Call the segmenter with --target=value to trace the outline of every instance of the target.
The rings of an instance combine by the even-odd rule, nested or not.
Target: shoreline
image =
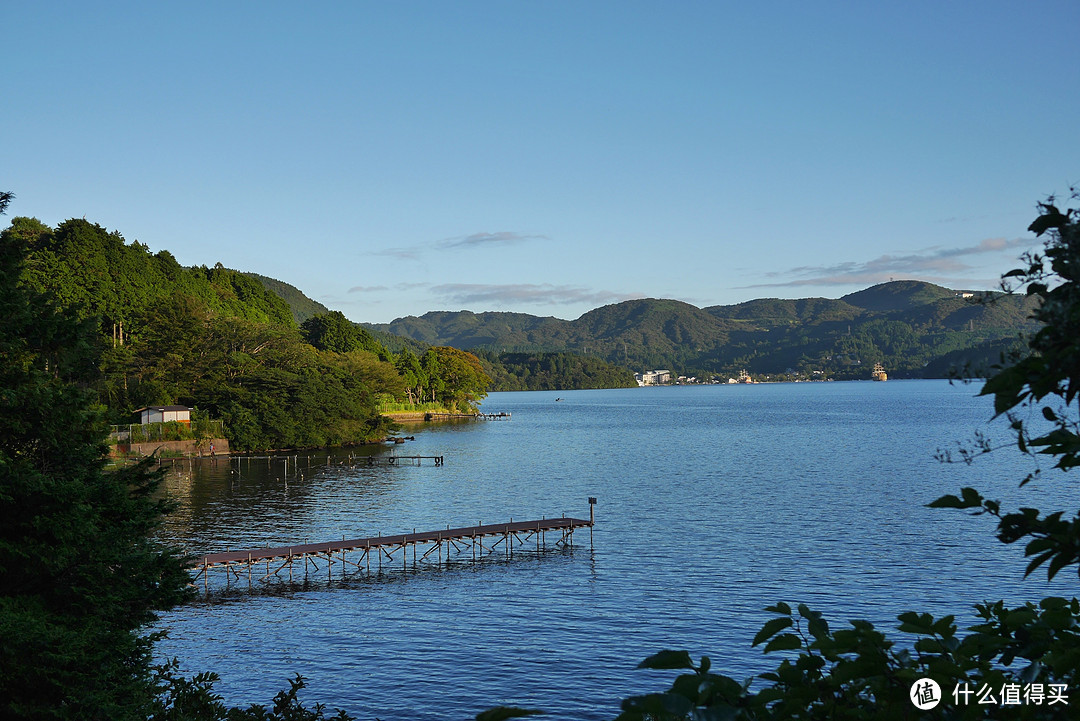
[[[424,422],[426,415],[431,411],[398,411],[394,412],[384,412],[379,414],[399,423],[406,422]]]

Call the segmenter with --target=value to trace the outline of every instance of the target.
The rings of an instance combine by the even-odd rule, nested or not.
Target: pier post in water
[[[594,548],[593,547],[593,535],[594,513],[594,508],[597,502],[596,497],[589,497],[588,499],[590,514],[590,549]]]

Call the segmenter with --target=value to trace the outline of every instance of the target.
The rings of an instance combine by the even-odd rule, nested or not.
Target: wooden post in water
[[[595,497],[590,497],[588,498],[590,513],[590,549],[594,548],[593,547],[593,535],[594,513],[594,508],[596,504],[597,500]]]

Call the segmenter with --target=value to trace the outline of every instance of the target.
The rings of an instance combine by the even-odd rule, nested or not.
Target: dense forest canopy
[[[244,271],[244,274],[259,281],[265,288],[282,299],[289,305],[294,320],[298,325],[315,315],[325,314],[331,312],[326,306],[310,298],[297,288],[289,283],[255,273]]]
[[[146,405],[183,404],[223,420],[229,440],[239,449],[290,448],[361,442],[385,436],[392,424],[377,411],[382,400],[405,402],[411,396],[461,411],[474,409],[491,383],[475,356],[450,348],[428,348],[408,375],[398,371],[417,356],[406,348],[396,354],[338,312],[313,313],[298,327],[290,305],[258,278],[220,266],[182,267],[167,250],[152,254],[146,244],[126,242],[121,234],[81,219],[68,220],[54,229],[33,218],[19,217],[2,234],[3,242],[27,248],[19,283],[32,292],[42,294],[97,328],[93,372],[83,381],[114,423],[129,423],[133,411]]]
[[[488,375],[492,378],[492,389],[498,391],[545,390],[575,390],[605,388],[637,387],[633,373],[627,369],[610,364],[598,358],[568,353],[506,353],[498,354],[488,351],[477,351],[476,355],[480,358]]]

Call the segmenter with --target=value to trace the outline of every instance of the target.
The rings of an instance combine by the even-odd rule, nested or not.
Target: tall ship
[[[881,363],[876,363],[872,371],[871,376],[872,380],[877,381],[886,381],[888,378],[887,374],[883,367]]]

